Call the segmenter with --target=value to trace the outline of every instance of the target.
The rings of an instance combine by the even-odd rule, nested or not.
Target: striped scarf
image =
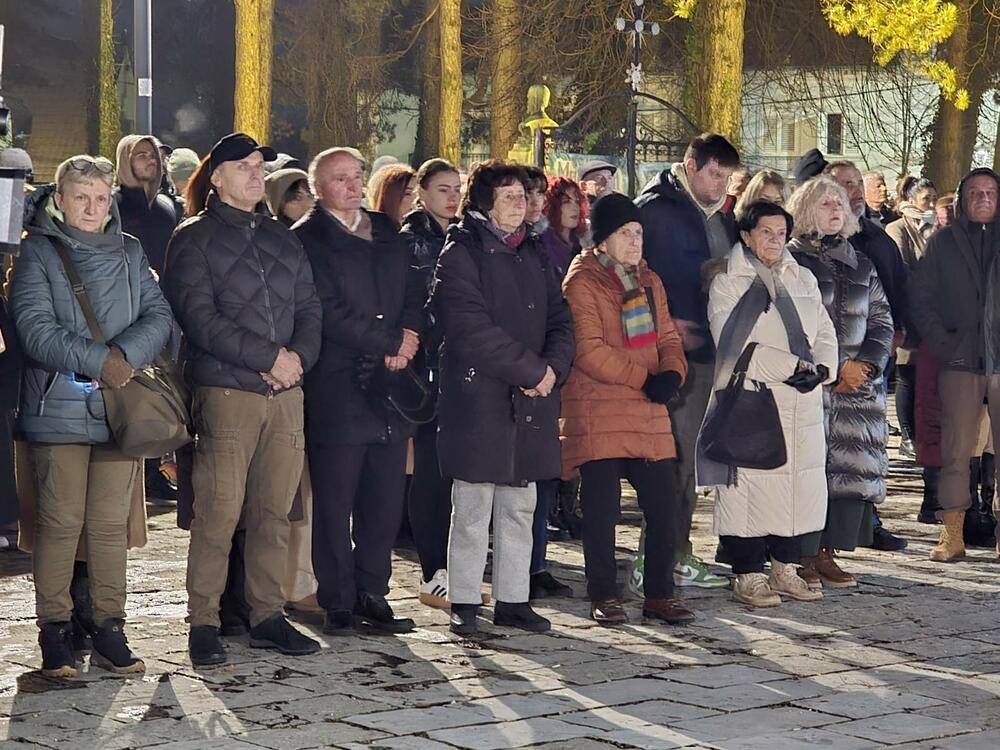
[[[630,270],[604,252],[596,252],[596,258],[599,263],[623,290],[622,307],[622,320],[624,337],[629,348],[638,348],[656,344],[657,338],[655,324],[646,294],[640,280],[638,269]]]

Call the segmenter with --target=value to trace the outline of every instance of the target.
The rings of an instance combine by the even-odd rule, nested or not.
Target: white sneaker
[[[823,598],[822,591],[811,589],[806,582],[798,574],[794,565],[781,562],[771,559],[771,571],[768,581],[768,585],[773,592],[800,601],[815,601]]]
[[[419,601],[423,604],[432,607],[442,609],[450,609],[450,602],[448,601],[447,574],[447,569],[438,569],[429,581],[421,582],[419,589]]]
[[[741,603],[760,608],[777,606],[781,604],[781,598],[770,588],[767,575],[763,573],[737,574],[733,587],[733,599]]]

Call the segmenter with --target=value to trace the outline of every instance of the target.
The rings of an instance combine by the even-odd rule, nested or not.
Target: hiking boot
[[[675,565],[673,574],[675,586],[687,587],[710,588],[710,589],[727,587],[729,583],[727,578],[714,574],[709,568],[708,564],[693,554],[688,554]]]
[[[648,619],[659,620],[671,625],[682,625],[692,622],[695,618],[694,613],[682,606],[677,598],[647,598],[644,603],[642,612],[644,617]]]
[[[364,593],[360,595],[354,611],[356,624],[370,628],[384,633],[397,634],[412,632],[415,628],[415,622],[409,618],[396,618],[392,609],[384,597]]]
[[[350,635],[355,633],[354,613],[350,610],[330,610],[325,613],[323,633],[329,635]]]
[[[425,582],[421,581],[419,588],[418,598],[421,603],[427,606],[440,609],[447,609],[451,606],[448,600],[447,575],[447,569],[438,569],[431,579]]]
[[[294,656],[304,656],[321,651],[319,642],[305,635],[291,625],[282,613],[278,613],[268,618],[250,629],[249,645],[254,648],[258,648],[276,650],[282,654]]]
[[[798,575],[794,565],[788,564],[772,559],[770,575],[768,579],[768,584],[772,592],[799,601],[815,601],[823,598],[822,591],[811,589],[805,580]]]
[[[906,548],[908,544],[907,540],[896,536],[880,525],[873,530],[873,540],[870,548],[882,551],[900,551]]]
[[[549,597],[554,597],[573,598],[573,591],[571,587],[557,580],[547,570],[530,575],[530,590],[529,599],[533,599]]]
[[[761,572],[737,574],[733,587],[732,598],[736,601],[757,608],[775,607],[781,604],[781,597],[771,589],[767,575]]]
[[[932,550],[929,557],[930,561],[945,562],[951,562],[964,558],[966,553],[963,535],[965,511],[941,511],[940,515],[943,525],[938,543]]]
[[[478,632],[478,627],[477,620],[479,609],[479,605],[473,604],[452,604],[449,622],[450,631],[459,635],[470,635]]]
[[[797,571],[797,575],[804,581],[811,590],[818,590],[822,589],[822,580],[816,570],[817,557],[803,557],[800,561],[801,566]]]
[[[191,626],[189,634],[188,648],[190,660],[194,666],[209,666],[222,664],[226,662],[227,658],[225,647],[219,637],[219,628],[211,625]]]
[[[71,647],[70,622],[58,622],[56,623],[45,623],[40,626],[38,641],[42,654],[42,661],[41,674],[47,677],[62,678],[72,678],[78,676],[78,671]]]
[[[841,569],[834,559],[832,550],[828,548],[822,548],[817,556],[815,566],[816,571],[825,586],[831,588],[848,588],[857,586],[857,581],[852,575]]]
[[[601,600],[593,601],[591,605],[591,616],[598,624],[612,626],[628,623],[628,618],[621,601],[618,599]]]
[[[104,668],[116,674],[135,674],[145,672],[145,663],[130,650],[124,631],[125,619],[111,618],[98,626],[93,636],[93,648],[91,656],[91,664]]]
[[[527,602],[517,603],[510,603],[497,601],[494,608],[494,617],[493,621],[495,625],[512,627],[532,632],[547,632],[552,628],[549,620],[536,613]]]

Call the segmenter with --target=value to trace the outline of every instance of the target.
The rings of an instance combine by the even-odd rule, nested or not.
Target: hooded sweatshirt
[[[121,218],[123,232],[133,235],[139,240],[152,268],[158,273],[162,273],[167,245],[174,229],[182,218],[171,199],[160,193],[161,184],[164,168],[158,144],[153,136],[125,135],[118,144],[116,155],[116,181],[115,198]],[[141,142],[148,142],[153,146],[157,164],[157,172],[155,178],[144,184],[135,177],[131,164],[132,153]]]
[[[268,174],[265,178],[265,191],[268,208],[273,216],[287,226],[291,226],[291,222],[280,213],[285,195],[292,186],[302,180],[308,181],[308,175],[305,171],[295,168],[284,168]]]

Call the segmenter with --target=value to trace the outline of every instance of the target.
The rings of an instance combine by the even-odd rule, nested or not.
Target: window
[[[780,151],[787,153],[796,151],[796,122],[792,119],[782,121],[780,135]]]
[[[827,114],[827,144],[826,153],[831,154],[838,155],[843,153],[844,133],[844,129],[843,114]]]

